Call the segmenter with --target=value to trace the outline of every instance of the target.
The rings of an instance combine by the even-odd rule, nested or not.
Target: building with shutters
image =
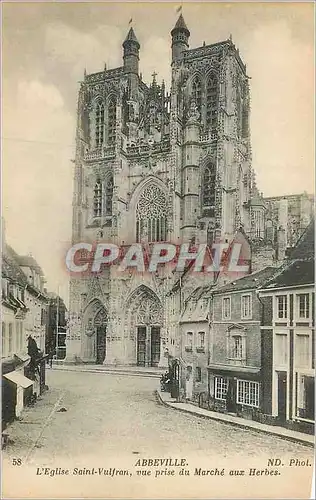
[[[28,256],[24,257],[19,256],[10,246],[5,243],[5,236],[3,232],[2,263],[2,302],[1,306],[2,318],[1,332],[2,342],[1,358],[2,372],[2,421],[4,425],[16,417],[20,416],[24,406],[30,399],[34,393],[40,394],[45,389],[45,345],[47,297],[44,287],[44,280],[43,273],[34,259]],[[29,370],[31,358],[28,354],[28,338],[30,334],[37,343],[37,347],[42,351],[38,361],[40,368],[40,374],[37,378]]]
[[[314,267],[314,225],[312,221],[290,254],[288,260],[274,277],[265,284],[260,291],[260,296],[263,310],[261,326],[262,348],[262,408],[264,413],[283,425],[313,433],[315,420],[315,308]]]

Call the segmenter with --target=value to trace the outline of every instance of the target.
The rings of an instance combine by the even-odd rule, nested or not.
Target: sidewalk
[[[44,392],[37,400],[34,406],[26,406],[23,411],[21,417],[9,424],[4,432],[8,435],[10,440],[8,445],[3,450],[3,458],[10,459],[18,457],[25,463],[32,454],[35,449],[43,447],[45,443],[45,439],[44,431],[49,424],[59,406],[63,406],[63,391],[50,386],[49,390]]]
[[[268,425],[231,415],[216,412],[201,408],[193,404],[176,402],[176,399],[171,398],[170,393],[157,390],[156,394],[159,401],[166,406],[201,418],[206,418],[219,421],[223,423],[239,427],[257,432],[261,432],[276,436],[284,439],[300,443],[301,444],[312,447],[314,446],[314,436],[294,431],[278,426]]]
[[[166,368],[156,368],[136,366],[113,366],[90,364],[80,364],[76,365],[68,364],[57,363],[53,363],[53,370],[95,373],[113,374],[131,376],[136,376],[154,378],[160,378],[162,374],[166,371]]]

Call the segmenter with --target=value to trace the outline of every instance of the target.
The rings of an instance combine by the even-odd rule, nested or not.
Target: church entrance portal
[[[100,300],[96,299],[90,302],[85,311],[84,318],[85,327],[84,346],[83,344],[84,353],[83,358],[85,362],[94,362],[97,364],[103,364],[106,354],[106,341],[107,323],[108,319],[107,312]]]
[[[137,326],[137,366],[148,366],[157,367],[159,363],[160,357],[160,326]]]
[[[161,333],[163,322],[162,306],[160,300],[154,292],[146,286],[141,285],[132,295],[126,305],[126,310],[127,314],[126,318],[127,322],[126,327],[131,332],[131,336],[135,339],[136,354],[135,361],[138,366],[146,366],[157,367],[161,359]]]
[[[103,364],[106,354],[106,334],[107,316],[106,312],[103,307],[97,314],[94,319],[94,323],[96,334],[96,364]]]

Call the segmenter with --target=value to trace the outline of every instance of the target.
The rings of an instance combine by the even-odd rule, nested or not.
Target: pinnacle
[[[131,27],[124,41],[123,45],[127,42],[132,42],[130,41],[137,43],[139,45],[137,38],[133,29],[133,27]]]
[[[184,20],[182,13],[181,13],[171,33],[172,33],[176,30],[181,30],[186,31],[189,36],[190,34],[190,33]]]

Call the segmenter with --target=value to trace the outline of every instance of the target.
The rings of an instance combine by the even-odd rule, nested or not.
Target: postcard
[[[312,2],[13,2],[2,3],[2,341],[2,498],[207,499],[313,498],[315,399],[314,188],[314,7]]]

